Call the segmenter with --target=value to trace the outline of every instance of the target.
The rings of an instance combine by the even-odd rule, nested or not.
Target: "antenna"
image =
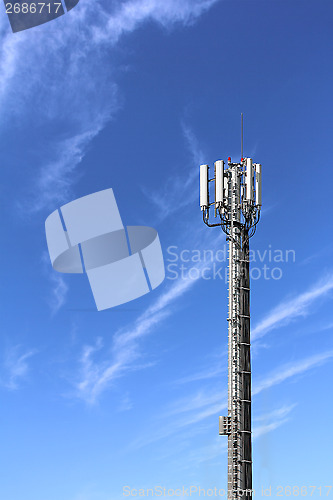
[[[241,158],[243,158],[243,113],[241,113]]]
[[[250,302],[250,239],[254,234],[259,221],[262,202],[261,195],[261,164],[253,162],[251,158],[243,159],[243,113],[241,113],[241,149],[242,161],[233,164],[230,156],[226,164],[221,160],[216,161],[214,178],[210,179],[208,175],[209,165],[200,165],[200,204],[203,215],[203,222],[210,227],[220,226],[227,236],[229,248],[229,280],[228,351],[228,415],[219,417],[219,434],[228,436],[228,500],[253,500],[252,479],[251,381]],[[215,183],[215,200],[208,198],[208,187],[210,182]],[[215,224],[210,219],[210,213],[214,207]]]

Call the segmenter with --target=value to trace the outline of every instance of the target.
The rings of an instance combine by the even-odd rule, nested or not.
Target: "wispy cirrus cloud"
[[[133,403],[128,393],[127,393],[122,396],[122,398],[120,404],[118,408],[118,411],[122,412],[131,410],[133,407]]]
[[[333,279],[330,275],[314,284],[308,291],[304,292],[288,301],[283,301],[270,312],[256,325],[251,333],[252,340],[256,341],[253,346],[252,350],[263,346],[258,341],[271,330],[287,324],[292,321],[300,317],[307,316],[313,312],[313,308],[309,307],[312,303],[321,298],[325,298],[333,288]],[[207,379],[214,378],[222,373],[227,369],[227,349],[212,361],[210,360],[208,365],[195,372],[181,378],[176,381],[177,384],[193,382]],[[321,330],[332,329],[333,323],[329,323],[323,327],[320,327]]]
[[[186,413],[192,413],[199,410],[205,412],[205,409],[208,408],[214,407],[219,404],[221,408],[226,408],[225,400],[227,396],[227,392],[215,391],[209,390],[205,387],[195,391],[191,394],[179,398],[172,402],[168,404],[167,408],[164,409],[163,413],[163,417],[168,418],[174,415],[180,415]]]
[[[123,2],[110,2],[99,0],[81,0],[79,5],[69,13],[56,20],[33,29],[12,34],[5,14],[1,17],[0,36],[0,107],[7,126],[20,127],[22,122],[28,122],[34,136],[30,141],[29,149],[33,150],[34,143],[39,154],[39,160],[34,156],[33,167],[29,167],[33,180],[30,188],[39,190],[27,202],[21,201],[20,205],[25,211],[36,212],[66,199],[77,178],[77,171],[89,145],[121,107],[122,97],[117,82],[117,75],[122,71],[112,60],[112,51],[121,41],[123,35],[131,33],[146,22],[154,22],[168,30],[176,24],[189,25],[220,0],[185,0],[181,2],[174,0],[131,0]],[[43,131],[49,129],[52,122],[52,130],[49,135]]]
[[[51,296],[49,300],[49,304],[52,314],[56,314],[59,310],[65,303],[68,291],[68,287],[64,279],[60,274],[56,273],[50,274],[52,285],[52,289]]]
[[[184,173],[175,175],[169,175],[165,180],[164,187],[157,192],[148,190],[142,185],[142,190],[146,195],[150,202],[153,202],[158,211],[158,220],[159,222],[179,210],[193,203],[198,196],[199,165],[207,161],[206,156],[200,145],[198,140],[190,126],[182,121],[181,126],[186,148],[187,148],[190,160]]]
[[[138,449],[152,443],[172,436],[192,424],[197,424],[214,415],[222,415],[227,409],[227,394],[217,390],[213,391],[205,386],[184,397],[179,398],[164,408],[161,414],[155,417],[154,422],[150,422],[149,432],[144,432],[131,444],[131,448]],[[256,396],[260,393],[306,372],[327,362],[333,358],[333,351],[326,351],[316,355],[296,361],[292,363],[279,366],[259,380],[254,381],[252,395]],[[256,425],[254,429],[254,435],[258,437],[279,427],[288,421],[289,415],[297,404],[283,406],[267,414],[260,415],[255,419]]]
[[[5,388],[11,390],[17,390],[22,382],[25,380],[29,373],[29,364],[28,360],[38,352],[33,349],[25,350],[19,345],[15,346],[12,346],[5,349],[1,365],[0,366],[0,385]]]
[[[290,405],[283,405],[282,407],[273,410],[268,413],[257,415],[254,419],[255,422],[267,422],[270,420],[282,419],[286,417],[297,405],[297,403],[294,403]]]
[[[94,26],[93,32],[94,42],[115,43],[125,33],[131,32],[144,22],[148,20],[152,20],[167,28],[176,23],[189,24],[193,23],[196,19],[220,0],[185,0],[181,2],[174,0],[165,0],[163,3],[158,0],[132,0],[119,5],[117,10],[110,13],[111,9],[107,12],[105,7],[103,15],[106,22],[101,26]]]
[[[50,268],[50,260],[47,250],[42,255],[41,262],[43,270],[45,275],[48,279],[51,284],[51,289],[49,294],[46,298],[47,305],[50,309],[52,316],[58,313],[66,301],[67,296],[68,292],[68,286],[63,275],[55,271]]]
[[[203,380],[214,378],[220,375],[227,370],[226,360],[227,358],[227,352],[224,352],[221,358],[223,359],[218,359],[215,363],[209,362],[209,366],[191,374],[183,377],[179,379],[175,382],[177,385],[186,383],[202,381]]]
[[[140,342],[155,329],[171,314],[173,303],[183,295],[191,290],[197,280],[188,280],[180,278],[169,286],[147,310],[137,318],[133,325],[128,328],[119,330],[114,336],[112,343],[103,360],[94,358],[96,353],[101,347],[86,346],[80,361],[80,380],[76,384],[76,396],[91,404],[95,403],[100,395],[118,378],[128,372],[137,368],[138,361],[141,357]],[[308,314],[306,309],[311,302],[329,292],[333,286],[333,280],[328,279],[324,282],[321,282],[286,305],[280,306],[261,323],[255,330],[255,338],[259,338],[258,332],[268,331],[267,329],[275,327],[283,321],[290,320],[298,316]],[[325,353],[305,360],[300,364],[287,365],[282,369],[254,385],[253,394],[257,393],[264,389],[282,382],[288,378],[303,372],[318,364],[323,363],[331,357],[331,353]],[[217,360],[214,366],[183,378],[180,382],[185,382],[193,380],[199,381],[216,376],[222,369],[221,360]],[[140,363],[139,367],[146,367],[150,364]],[[205,262],[199,262],[198,268],[204,266]],[[217,239],[216,245],[220,244]]]
[[[275,421],[259,426],[253,428],[253,439],[255,439],[267,433],[275,430],[285,424],[291,419],[289,418],[285,418],[283,419],[279,419]]]
[[[149,432],[144,431],[130,444],[130,448],[136,450],[149,445],[155,442],[169,438],[181,432],[183,434],[185,429],[198,427],[201,422],[214,415],[223,414],[227,408],[226,398],[227,394],[205,388],[205,390],[199,390],[185,397],[182,397],[171,403],[158,415],[149,424]]]
[[[281,383],[298,375],[302,374],[311,369],[322,365],[333,358],[333,350],[329,350],[303,359],[299,361],[293,362],[280,366],[279,369],[274,371],[263,379],[254,383],[253,395],[257,394],[264,390]]]
[[[223,436],[216,436],[211,442],[204,446],[201,446],[196,449],[190,451],[186,458],[185,467],[184,465],[184,461],[179,461],[179,465],[186,469],[187,468],[200,465],[204,462],[209,462],[213,459],[215,464],[217,458],[222,456],[222,454],[227,453],[227,439],[223,439]],[[253,440],[255,440],[259,437],[275,430],[290,421],[290,414],[296,405],[287,406],[285,405],[275,410],[269,415],[261,415],[255,420],[264,420],[264,423],[262,423],[253,427]],[[174,449],[172,455],[178,457],[179,451]],[[189,441],[188,446],[191,445]]]
[[[103,120],[101,115],[94,128],[91,123],[89,130],[77,134],[69,139],[65,139],[59,142],[56,146],[57,151],[55,154],[55,159],[50,161],[41,168],[36,181],[36,186],[39,196],[37,197],[29,197],[28,201],[29,205],[29,211],[36,212],[41,210],[47,206],[55,206],[60,203],[68,201],[71,193],[73,183],[81,177],[77,169],[81,162],[91,141],[98,135],[106,122],[106,116]],[[22,208],[26,209],[27,204],[21,204]]]
[[[259,415],[254,418],[255,424],[253,428],[253,438],[255,439],[274,430],[288,422],[290,419],[290,414],[297,405],[296,403],[289,405],[284,405],[268,413]]]
[[[295,297],[284,301],[270,311],[265,318],[258,323],[254,328],[251,334],[251,339],[256,340],[262,337],[272,330],[281,326],[288,324],[295,319],[300,316],[304,317],[310,314],[311,310],[310,306],[318,299],[326,297],[333,290],[333,275],[329,274],[328,276],[318,282],[307,291],[302,293]]]
[[[113,50],[121,41],[123,35],[132,33],[146,22],[155,22],[165,29],[171,28],[176,24],[189,25],[219,0],[186,0],[179,2],[172,0],[159,1],[133,0],[122,2],[112,2],[97,0],[81,0],[79,5],[69,13],[56,20],[33,29],[12,34],[6,15],[0,16],[0,110],[7,130],[13,129],[15,136],[20,141],[20,130],[29,135],[28,148],[26,144],[17,149],[26,149],[24,185],[16,205],[20,213],[24,215],[54,208],[73,197],[73,186],[82,176],[81,166],[89,146],[120,109],[124,98],[118,85],[118,77],[123,70],[112,61]],[[53,311],[60,308],[66,294],[66,286],[64,280],[57,276],[53,293]],[[22,169],[21,161],[17,168]]]
[[[322,247],[316,252],[303,259],[300,263],[301,266],[308,265],[309,263],[314,261],[320,258],[326,257],[330,254],[331,254],[333,250],[333,244],[329,244]]]
[[[182,128],[183,134],[186,144],[188,150],[193,164],[199,165],[207,162],[206,154],[203,150],[201,145],[192,128],[188,124],[183,121],[182,124]],[[198,171],[194,171],[193,175],[191,177],[187,182],[189,183],[193,182],[193,180],[198,178]]]
[[[133,325],[126,329],[122,329],[115,334],[111,347],[107,351],[101,358],[97,359],[96,355],[101,349],[103,344],[100,338],[94,346],[89,345],[84,347],[80,360],[79,380],[75,384],[75,396],[91,404],[95,403],[101,394],[113,384],[114,380],[133,370],[140,369],[152,365],[149,363],[137,363],[141,356],[139,342],[148,335],[165,319],[171,314],[170,306],[194,285],[195,280],[180,280],[174,284],[157,299],[153,305],[137,318]]]
[[[128,327],[120,329],[115,333],[110,347],[101,351],[103,344],[102,338],[98,340],[95,345],[84,346],[79,362],[79,376],[75,384],[75,396],[91,404],[95,403],[101,394],[111,386],[114,380],[133,370],[139,369],[152,365],[141,361],[141,342],[149,335],[167,318],[175,312],[174,305],[183,296],[191,290],[200,279],[200,271],[206,264],[203,260],[193,266],[198,270],[197,277],[184,279],[180,276],[177,280],[171,281],[166,280],[166,285],[164,290],[148,308]],[[220,243],[221,235],[213,241],[217,248]],[[196,236],[192,231],[191,239],[196,242]],[[201,244],[204,249],[205,241],[201,239]]]

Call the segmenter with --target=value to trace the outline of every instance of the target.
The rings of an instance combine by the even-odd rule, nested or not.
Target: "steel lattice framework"
[[[229,248],[229,280],[228,343],[228,416],[220,417],[219,434],[228,436],[228,499],[236,500],[243,499],[249,500],[252,496],[252,448],[251,425],[251,362],[250,339],[250,284],[249,261],[249,240],[254,234],[260,218],[261,200],[261,164],[254,164],[250,158],[243,159],[238,163],[232,163],[230,156],[226,169],[223,160],[215,161],[214,178],[209,179],[209,165],[200,165],[200,202],[204,223],[210,227],[221,226],[227,237]],[[209,202],[209,182],[215,182],[215,201]],[[214,206],[214,216],[220,220],[213,224],[209,222],[210,210]]]

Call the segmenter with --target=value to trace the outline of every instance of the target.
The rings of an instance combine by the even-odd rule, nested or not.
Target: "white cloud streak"
[[[133,326],[128,329],[123,329],[115,334],[112,344],[111,350],[108,354],[107,358],[103,361],[94,360],[94,355],[101,349],[102,345],[101,340],[94,346],[85,346],[80,362],[81,367],[80,372],[81,381],[76,384],[76,396],[91,404],[95,403],[97,399],[114,381],[125,373],[140,368],[150,366],[150,364],[139,365],[135,364],[141,355],[138,342],[153,331],[161,322],[171,314],[170,305],[190,289],[194,285],[195,281],[187,280],[181,280],[173,285],[158,298],[154,304],[138,317]]]
[[[136,440],[131,445],[131,449],[138,449],[177,433],[182,429],[192,424],[197,424],[202,421],[213,415],[221,415],[227,410],[226,395],[221,393],[221,391],[210,391],[206,388],[179,399],[164,409],[160,416],[156,418],[157,426],[150,425],[148,433],[144,433]],[[311,369],[322,365],[333,357],[333,351],[328,351],[300,360],[291,364],[280,366],[262,379],[254,383],[252,394],[254,396],[260,393],[284,382],[294,377],[305,373]],[[256,422],[264,422],[255,427],[255,438],[275,429],[287,422],[288,416],[297,404],[293,404],[288,406],[284,406],[268,414],[262,415],[256,418]]]
[[[222,439],[219,435],[207,445],[190,451],[187,455],[185,468],[197,466],[204,462],[208,462],[214,459],[216,465],[216,458],[227,452],[227,439]],[[296,405],[292,405],[290,406],[283,406],[273,412],[269,415],[263,415],[258,418],[258,420],[266,420],[263,424],[253,427],[253,440],[254,440],[263,435],[273,431],[286,423],[291,419],[288,416]],[[172,455],[178,457],[179,451],[174,449]],[[183,464],[183,461],[179,461],[180,464]]]
[[[111,62],[112,49],[120,42],[123,35],[133,32],[146,21],[154,21],[166,28],[172,28],[176,22],[188,26],[219,0],[185,0],[181,2],[173,0],[133,0],[112,4],[96,0],[81,0],[79,5],[65,16],[39,27],[15,34],[11,33],[7,16],[1,16],[0,37],[0,108],[6,127],[18,128],[25,124],[30,130],[37,126],[37,131],[52,126],[52,136],[45,133],[46,140],[40,138],[40,132],[36,132],[30,148],[38,158],[33,165],[28,165],[30,183],[26,197],[16,202],[19,212],[24,215],[55,207],[69,200],[72,195],[73,184],[80,178],[79,168],[89,146],[120,108],[122,98],[117,85],[118,68]],[[61,277],[57,277],[51,307],[55,313],[63,304],[67,289],[65,282]],[[137,330],[148,329],[159,318],[155,315],[142,319],[143,323]],[[128,363],[137,356],[128,350],[126,355],[121,354],[118,366]],[[174,294],[181,292],[176,286]],[[105,372],[106,380],[111,372]]]
[[[208,368],[199,371],[187,376],[181,378],[176,381],[176,384],[181,384],[200,381],[200,380],[204,380],[217,377],[222,373],[226,371],[227,367],[225,363],[222,363],[222,361],[218,361],[212,365],[212,363],[210,363]],[[226,359],[225,353],[224,353],[223,359]]]
[[[28,376],[29,372],[29,366],[28,361],[32,356],[36,354],[37,350],[29,350],[23,351],[22,347],[18,345],[5,349],[3,361],[1,365],[0,385],[7,389],[12,390],[17,390],[19,387],[21,382]]]
[[[46,301],[51,311],[52,316],[58,313],[64,304],[66,300],[68,292],[68,286],[62,274],[56,272],[50,268],[50,259],[47,251],[42,253],[41,262],[42,266],[45,271],[45,275],[52,284],[50,295],[46,296]]]
[[[266,389],[270,388],[298,375],[302,374],[307,371],[318,366],[322,365],[333,357],[333,351],[327,351],[322,353],[306,358],[298,362],[295,362],[279,367],[279,369],[273,372],[262,380],[254,383],[253,396],[261,392]]]
[[[279,408],[268,413],[257,416],[254,419],[255,422],[260,422],[264,421],[265,423],[270,420],[273,419],[283,419],[298,405],[295,403],[290,405],[285,405]]]
[[[36,212],[41,210],[48,205],[54,206],[59,203],[67,201],[71,193],[71,188],[74,180],[78,179],[79,176],[76,171],[84,156],[87,148],[91,142],[98,134],[103,127],[106,120],[100,117],[100,121],[97,123],[95,128],[91,127],[88,131],[84,132],[65,140],[59,142],[57,146],[56,160],[48,162],[40,171],[36,184],[39,195],[39,197],[29,198],[29,211]],[[27,205],[22,206],[26,209]]]
[[[94,27],[93,36],[95,42],[116,43],[123,34],[133,31],[144,22],[148,20],[152,20],[159,23],[167,28],[176,23],[190,24],[197,18],[219,1],[217,0],[184,0],[180,2],[177,0],[166,0],[162,2],[159,0],[133,0],[120,4],[119,9],[111,15],[105,12],[104,16],[107,22],[101,26]]]
[[[51,293],[51,297],[49,300],[49,304],[52,314],[55,315],[65,303],[68,291],[68,287],[63,277],[59,274],[54,272],[50,275],[51,279],[53,285]]]
[[[279,420],[253,428],[253,439],[255,439],[276,429],[289,421],[289,417],[285,419]]]
[[[271,330],[287,324],[297,318],[309,315],[313,309],[309,306],[319,298],[323,298],[333,289],[333,276],[329,276],[318,282],[306,292],[301,293],[300,295],[288,301],[284,301],[276,307],[255,327],[251,333],[252,340],[256,341],[252,349],[259,347],[266,347],[257,342]],[[208,367],[178,380],[175,382],[178,384],[191,382],[213,378],[221,374],[227,367],[225,359],[228,351],[224,351],[214,364],[210,363]],[[333,324],[329,324],[319,329],[322,330],[331,329]]]
[[[296,318],[301,316],[304,317],[310,314],[311,310],[311,305],[320,298],[326,297],[333,290],[333,275],[331,274],[324,279],[320,281],[307,291],[291,299],[284,301],[269,312],[267,316],[257,325],[256,325],[251,334],[252,340],[256,340],[262,337],[272,330],[281,326],[284,326],[288,324]]]
[[[175,312],[173,305],[200,280],[200,272],[197,279],[184,279],[180,277],[173,282],[167,281],[168,285],[151,306],[146,309],[135,321],[130,327],[120,329],[114,335],[111,348],[102,361],[97,359],[96,354],[101,350],[102,344],[101,340],[94,346],[86,346],[80,359],[80,381],[76,383],[76,396],[91,404],[95,403],[100,395],[118,378],[128,372],[151,365],[151,363],[145,364],[137,364],[141,357],[140,344],[146,336],[150,334],[168,317]],[[195,267],[199,270],[206,265],[205,262],[198,262]],[[216,238],[214,244],[218,247],[221,238]],[[205,245],[203,240],[200,245]]]
[[[186,147],[189,153],[190,161],[187,171],[183,175],[169,174],[165,180],[164,188],[159,190],[157,193],[151,190],[147,191],[145,187],[142,187],[142,190],[146,195],[150,202],[153,202],[159,213],[159,222],[174,213],[193,203],[198,196],[198,185],[199,165],[205,162],[206,155],[200,147],[199,142],[191,128],[186,124],[183,121],[181,125]]]
[[[80,361],[81,366],[80,379],[76,386],[76,395],[91,404],[95,403],[100,395],[112,384],[115,379],[132,370],[137,369],[136,364],[141,355],[139,343],[148,335],[163,321],[171,314],[171,305],[178,299],[191,289],[197,280],[190,280],[178,279],[141,315],[137,319],[132,327],[118,331],[114,336],[110,352],[104,361],[94,360],[94,354],[101,348],[86,347]],[[260,337],[270,329],[275,327],[283,321],[289,321],[298,316],[307,314],[307,308],[309,304],[319,297],[324,296],[333,286],[333,279],[329,279],[318,284],[309,291],[305,292],[288,303],[277,307],[255,330],[256,339]],[[270,387],[329,359],[332,354],[326,353],[304,360],[300,365],[294,364],[281,369],[275,374],[254,386],[254,395],[265,388]],[[194,374],[192,378],[200,380],[214,376],[221,367],[217,366],[209,372]],[[206,264],[202,261],[197,268]],[[150,365],[144,364],[140,368]]]
[[[39,191],[25,203],[21,201],[23,212],[36,212],[68,198],[72,185],[77,179],[76,172],[89,145],[115,114],[121,104],[121,99],[116,82],[118,70],[110,57],[113,49],[120,41],[123,35],[131,33],[148,21],[153,21],[168,29],[179,23],[189,25],[219,0],[185,0],[181,2],[174,0],[132,0],[114,3],[97,0],[81,0],[79,5],[69,13],[42,26],[12,35],[6,15],[1,16],[0,39],[0,109],[7,127],[20,125],[28,121],[29,126],[36,124],[40,127],[48,127],[51,122],[55,124],[52,130],[53,138],[42,143],[36,139],[36,148],[41,157],[30,170],[35,182],[33,187]],[[60,130],[55,134],[55,126]]]
[[[214,415],[223,414],[227,408],[226,401],[226,396],[216,391],[210,392],[206,389],[205,394],[201,391],[184,398],[179,399],[168,408],[164,409],[157,421],[152,425],[150,422],[149,432],[145,432],[130,444],[130,449],[136,450],[179,433],[180,431],[183,433],[185,428],[189,427],[193,428],[194,424],[198,425],[202,421]]]

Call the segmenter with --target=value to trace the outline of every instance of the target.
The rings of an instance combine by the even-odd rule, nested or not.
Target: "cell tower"
[[[251,363],[250,340],[250,284],[249,261],[249,240],[254,234],[260,218],[261,200],[261,165],[253,162],[251,158],[241,158],[240,163],[232,163],[229,156],[226,168],[223,160],[215,161],[214,177],[209,180],[209,165],[200,165],[200,202],[204,223],[210,227],[221,226],[227,236],[229,255],[229,280],[228,341],[228,416],[219,417],[219,435],[228,435],[228,500],[250,500],[252,496],[252,446],[251,423]],[[209,182],[215,182],[215,201],[210,202]],[[217,223],[209,223],[210,208],[214,208],[214,216],[219,219]],[[241,154],[243,157],[243,115],[242,124]]]

